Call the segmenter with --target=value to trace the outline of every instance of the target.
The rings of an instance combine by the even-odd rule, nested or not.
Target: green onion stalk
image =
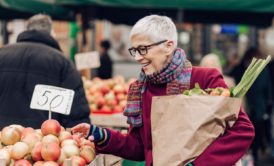
[[[240,82],[235,87],[231,89],[231,93],[232,97],[237,97],[241,98],[241,97],[245,96],[245,95],[252,85],[262,71],[270,61],[271,60],[271,56],[267,55],[269,56],[265,59],[259,59],[253,58],[250,64],[244,73],[242,77]]]

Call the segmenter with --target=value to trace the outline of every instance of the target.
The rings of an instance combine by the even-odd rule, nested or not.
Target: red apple
[[[11,158],[9,151],[6,149],[0,149],[0,158],[5,160],[7,166],[10,162]]]
[[[121,106],[117,105],[115,107],[114,105],[113,111],[116,112],[123,112],[123,108]]]
[[[113,99],[114,100],[109,100],[108,103],[108,105],[112,108],[118,104],[117,100]]]
[[[123,100],[119,102],[119,105],[124,109],[127,103],[127,101],[125,100]]]
[[[44,165],[44,161],[38,161],[34,163],[33,166],[44,166],[43,163]]]
[[[38,133],[30,133],[28,134],[23,137],[22,137],[21,141],[27,143],[31,150],[37,142],[40,142],[40,137],[36,134]]]
[[[101,82],[103,80],[99,77],[94,77],[93,80],[93,82]]]
[[[119,101],[126,99],[126,95],[123,93],[119,93],[117,94],[116,95],[116,99]]]
[[[103,94],[101,92],[97,91],[92,94],[94,97],[96,99],[99,97],[103,97]],[[95,101],[96,101],[96,100],[95,100]]]
[[[43,135],[41,131],[41,129],[37,129],[36,128],[35,133],[39,138],[41,141],[43,137]]]
[[[91,111],[98,110],[98,108],[97,104],[90,104],[90,106],[89,106]]]
[[[41,142],[44,144],[47,143],[54,142],[59,145],[60,141],[59,141],[58,137],[54,136],[56,135],[48,134],[50,135],[47,135],[43,137]]]
[[[86,100],[87,98],[88,103],[93,103],[95,98],[94,97],[92,94],[87,93],[86,96]]]
[[[14,164],[14,166],[32,166],[32,165],[28,160],[23,159],[16,161]]]
[[[52,120],[48,120],[44,121],[41,127],[41,131],[44,136],[49,135],[47,134],[52,134],[56,136],[59,136],[61,130],[61,126],[59,122],[55,120],[51,119]]]
[[[72,139],[65,139],[67,140],[63,140],[61,143],[61,147],[62,147],[70,145],[78,146],[78,144],[76,140]]]
[[[4,146],[3,149],[6,149],[9,153],[11,156],[11,153],[13,145],[7,145],[9,146]]]
[[[104,103],[106,102],[104,98],[104,97],[101,96],[101,97],[96,98],[95,103],[96,105],[97,103],[98,107],[101,107],[106,104]]]
[[[58,144],[54,142],[49,142],[51,143],[42,144],[41,154],[42,158],[46,161],[54,161],[58,160],[59,157],[61,153],[61,150]]]
[[[115,96],[114,92],[110,91],[112,92],[107,93],[104,97],[106,101],[115,100]]]
[[[71,145],[67,145],[63,147],[62,146],[62,151],[63,151],[67,159],[68,158],[74,156],[79,156],[80,151],[78,147],[79,146]]]
[[[72,159],[72,166],[86,166],[86,162],[82,157],[76,156],[74,156],[70,159]]]
[[[8,145],[12,145],[19,141],[20,141],[21,135],[19,130],[14,127],[6,126],[8,127],[4,127],[1,133],[1,140],[3,144]]]
[[[48,161],[44,162],[43,166],[59,166],[59,164],[53,161]]]
[[[110,91],[110,88],[109,87],[105,85],[106,86],[101,86],[100,89],[101,93],[106,94]]]
[[[22,142],[18,142],[16,143],[12,146],[11,153],[11,158],[17,160],[24,158],[30,151],[30,149],[28,145],[26,143]]]
[[[27,127],[23,129],[22,133],[21,138],[23,138],[27,135],[31,133],[35,133],[35,130],[34,129],[30,127]]]
[[[74,141],[75,140],[77,143],[78,148],[79,147],[81,143],[80,136],[76,135],[72,135]]]
[[[22,133],[25,127],[21,126],[23,125],[14,124],[12,125],[9,126],[11,127],[13,127],[17,128],[20,132],[21,133]]]
[[[70,132],[66,131],[61,131],[59,137],[58,137],[61,143],[63,140],[69,139],[72,139],[72,136]]]
[[[37,161],[42,160],[41,151],[42,147],[42,143],[41,142],[37,142],[31,152],[32,159],[35,161]]]
[[[111,112],[111,108],[109,106],[105,105],[99,110],[102,112]]]
[[[113,88],[114,93],[116,94],[120,93],[124,93],[125,92],[125,88],[123,88],[123,86],[119,84],[116,84]]]
[[[61,165],[63,164],[65,159],[66,159],[66,156],[63,150],[61,148],[61,153],[57,161],[58,164]]]
[[[94,149],[89,146],[82,146],[80,150],[80,156],[87,162],[85,163],[89,163],[94,160],[95,156],[96,156],[95,151]]]

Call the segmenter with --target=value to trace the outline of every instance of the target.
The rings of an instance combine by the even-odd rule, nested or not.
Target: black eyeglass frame
[[[169,41],[167,40],[163,40],[149,45],[140,46],[136,48],[132,47],[128,49],[129,52],[132,57],[135,57],[136,55],[137,50],[140,56],[141,55],[143,56],[147,54],[149,48],[153,46],[159,45],[163,43]],[[142,49],[143,51],[143,52],[141,51]]]

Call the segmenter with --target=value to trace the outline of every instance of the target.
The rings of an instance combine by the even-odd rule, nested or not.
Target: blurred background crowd
[[[125,83],[138,76],[139,66],[128,53],[129,43],[129,32],[133,23],[143,16],[150,14],[156,14],[167,15],[174,20],[179,31],[178,46],[184,49],[188,58],[194,65],[218,68],[223,75],[228,86],[232,87],[239,82],[242,75],[253,57],[264,58],[268,55],[272,55],[273,60],[260,75],[244,99],[244,107],[255,127],[256,135],[254,142],[250,150],[243,159],[243,164],[247,165],[256,161],[257,165],[264,166],[274,165],[274,115],[273,111],[274,103],[274,3],[267,0],[249,0],[249,3],[238,1],[217,1],[211,0],[190,2],[186,1],[168,1],[160,0],[138,1],[130,0],[116,1],[106,0],[102,1],[90,0],[84,1],[78,0],[30,0],[26,1],[14,0],[0,0],[0,47],[8,44],[15,43],[18,35],[24,30],[26,19],[35,14],[42,13],[50,15],[53,19],[53,35],[60,45],[65,56],[75,63],[75,56],[79,53],[97,51],[100,56],[101,67],[78,70],[84,78],[86,88],[91,88],[89,80],[101,87],[102,84],[110,84],[117,91],[129,86]],[[115,111],[120,111],[125,104],[125,97],[121,95],[121,107],[117,107]],[[90,108],[98,112],[97,106],[91,104]],[[87,95],[88,101],[92,103],[94,97]],[[102,83],[98,77],[102,79],[111,79],[106,82]],[[126,84],[122,88],[119,84]]]

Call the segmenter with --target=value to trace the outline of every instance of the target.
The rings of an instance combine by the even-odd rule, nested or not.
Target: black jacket
[[[99,68],[98,67],[98,71],[97,76],[103,79],[108,79],[112,78],[113,63],[110,57],[107,53],[103,53],[105,54],[100,55],[100,64],[101,64]]]
[[[20,124],[27,127],[40,128],[43,121],[48,120],[48,112],[46,111],[36,110],[30,109],[30,103],[34,88],[36,84],[43,84],[56,86],[71,89],[75,91],[75,94],[70,116],[54,113],[52,114],[52,118],[57,120],[65,127],[71,127],[82,122],[90,122],[89,117],[89,107],[86,99],[80,74],[78,72],[70,61],[66,59],[60,51],[60,48],[58,44],[47,32],[35,31],[31,31],[25,31],[18,36],[17,43],[5,46],[0,49],[0,129],[11,124]]]

